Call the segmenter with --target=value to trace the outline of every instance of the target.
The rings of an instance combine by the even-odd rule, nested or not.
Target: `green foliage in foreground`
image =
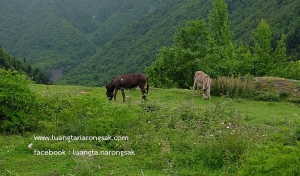
[[[298,162],[300,158],[299,131],[298,105],[281,102],[256,102],[244,100],[212,97],[212,100],[202,100],[200,96],[192,96],[191,91],[175,89],[160,89],[150,90],[147,102],[141,102],[141,93],[136,90],[126,91],[127,103],[121,103],[121,96],[119,95],[116,103],[108,101],[105,96],[105,89],[69,86],[54,86],[30,85],[30,89],[38,95],[36,99],[39,107],[37,130],[33,132],[26,132],[23,136],[17,135],[1,135],[0,160],[1,165],[0,170],[1,175],[107,175],[111,174],[118,175],[224,175],[232,174],[251,175],[285,173],[289,175],[300,175]],[[34,136],[52,136],[60,136],[107,136],[128,136],[129,140],[119,141],[44,141],[34,140]],[[73,150],[78,151],[134,151],[136,155],[128,156],[111,156],[107,155],[95,156],[73,154]],[[47,150],[56,151],[65,150],[67,155],[59,156],[44,156],[34,155],[34,150]],[[33,142],[33,150],[28,150],[27,145]]]
[[[27,128],[27,130],[35,128],[38,120],[36,116],[36,109],[37,105],[36,100],[36,95],[29,89],[28,84],[29,82],[25,75],[21,75],[16,71],[6,71],[0,68],[0,93],[1,91],[0,98],[0,132],[19,133],[23,133]]]

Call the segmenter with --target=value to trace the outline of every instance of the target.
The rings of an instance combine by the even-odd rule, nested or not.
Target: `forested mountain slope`
[[[147,0],[143,1],[133,0],[125,0],[121,1],[115,0],[108,1],[104,0],[71,0],[57,1],[35,0],[26,1],[8,0],[1,0],[0,5],[0,44],[10,53],[18,57],[25,57],[30,63],[43,69],[50,75],[52,69],[59,68],[63,70],[64,75],[60,83],[88,85],[105,85],[114,75],[140,71],[144,71],[144,66],[149,66],[155,59],[155,55],[160,48],[172,44],[176,27],[185,25],[187,21],[206,18],[212,7],[212,0]],[[279,39],[281,33],[287,34],[287,51],[291,59],[296,61],[299,57],[300,29],[300,1],[286,0],[257,1],[251,0],[227,0],[229,16],[235,42],[242,41],[251,44],[252,29],[256,28],[261,18],[265,19],[270,26],[275,39]],[[273,45],[277,44],[274,39]]]
[[[108,1],[104,0],[94,0],[90,1],[82,0],[71,0],[57,1],[37,0],[23,1],[11,0],[13,1],[5,0],[0,1],[0,42],[7,51],[17,57],[26,57],[27,61],[45,70],[50,74],[52,69],[57,68],[62,68],[65,73],[78,66],[79,63],[83,63],[86,58],[95,54],[98,48],[109,40],[125,25],[127,25],[152,9],[165,0],[150,0],[146,1],[130,0],[119,1],[117,0]]]
[[[228,4],[229,18],[234,35],[234,40],[242,40],[250,44],[252,35],[251,34],[253,29],[257,27],[257,25],[261,18],[264,18],[270,26],[272,31],[273,36],[275,39],[272,43],[274,46],[276,42],[275,40],[279,40],[281,33],[287,34],[287,51],[290,56],[292,60],[298,60],[300,57],[299,51],[300,37],[299,35],[300,31],[300,1],[290,0],[280,0],[260,1],[232,0],[225,0]]]
[[[197,19],[205,17],[212,2],[206,0],[198,1],[198,3],[186,3],[186,0],[182,1],[171,1],[159,7],[147,14],[137,21],[136,21],[125,27],[98,51],[93,57],[89,58],[78,67],[72,70],[67,74],[65,79],[66,83],[90,85],[104,85],[112,78],[116,75],[120,74],[136,72],[143,72],[145,65],[150,65],[153,60],[155,60],[155,55],[162,46],[169,45],[173,42],[174,34],[178,25],[185,25],[187,20]]]
[[[54,84],[50,80],[39,68],[35,68],[31,66],[31,65],[27,63],[25,58],[23,58],[23,60],[13,57],[9,54],[0,46],[0,69],[1,73],[4,73],[3,70],[10,70],[12,74],[18,73],[24,75],[26,75],[27,78],[34,81],[35,83],[42,84]],[[2,82],[3,78],[5,81],[5,77],[4,75],[0,74],[0,78]]]
[[[88,29],[94,28],[95,30],[99,27],[96,26],[97,22],[93,22],[92,18],[93,10],[92,5],[84,6],[88,4],[79,1],[76,3],[69,1],[47,1],[43,0],[19,1],[14,1],[2,0],[0,7],[0,16],[1,26],[0,41],[3,47],[7,49],[9,52],[18,57],[24,57],[28,58],[27,60],[35,65],[45,68],[67,58],[75,60],[78,55],[83,54],[83,56],[92,55],[96,49],[92,42],[89,41],[85,35]],[[93,1],[94,5],[98,1]],[[90,11],[90,15],[87,11]]]

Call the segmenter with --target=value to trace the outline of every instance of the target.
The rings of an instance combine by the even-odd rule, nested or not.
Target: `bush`
[[[300,62],[299,60],[295,62],[290,62],[287,67],[286,67],[281,71],[282,73],[282,77],[285,77],[286,78],[299,80],[300,79],[300,75],[299,71],[300,67]]]
[[[260,91],[254,98],[254,100],[259,101],[280,101],[280,97],[281,98],[279,94],[271,92],[270,90],[270,92],[266,91]]]
[[[212,88],[211,92],[212,94],[217,96],[221,95],[225,95],[232,98],[234,97],[247,98],[252,98],[256,91],[256,85],[254,81],[249,78],[233,77],[219,77],[218,78],[213,80],[212,83]]]
[[[2,132],[21,133],[26,130],[30,130],[34,129],[37,123],[37,119],[34,112],[35,112],[36,104],[35,100],[36,98],[34,93],[29,90],[28,83],[28,79],[24,75],[20,75],[17,71],[6,71],[0,68],[0,93],[1,91],[0,98],[0,129]]]
[[[294,103],[300,103],[300,97],[291,97],[293,98],[289,98],[288,101]]]

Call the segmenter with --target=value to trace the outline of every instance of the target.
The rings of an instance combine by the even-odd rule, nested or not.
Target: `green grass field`
[[[115,102],[106,100],[105,88],[53,85],[49,86],[30,84],[30,89],[37,95],[40,106],[37,129],[22,134],[0,134],[0,175],[119,175],[264,175],[300,175],[300,169],[299,163],[300,157],[300,105],[284,101],[279,102],[252,101],[244,99],[234,99],[213,96],[211,100],[202,100],[201,96],[193,96],[191,90],[175,89],[150,89],[146,102],[141,101],[141,92],[137,90],[126,90],[126,102],[122,104],[122,96],[120,91]],[[34,140],[35,136],[52,136],[128,136],[128,140],[104,140],[100,141],[90,140],[57,141],[51,140]],[[65,151],[65,155],[37,155],[37,151]],[[120,156],[114,151],[130,151],[132,155]],[[105,151],[111,153],[102,155],[92,155],[90,151],[98,152]],[[33,145],[31,150],[27,147],[31,142]],[[82,152],[80,156],[78,152]]]

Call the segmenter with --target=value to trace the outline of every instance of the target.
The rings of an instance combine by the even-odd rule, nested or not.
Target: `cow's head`
[[[108,99],[111,100],[112,100],[113,96],[113,90],[114,92],[113,88],[111,91],[110,86],[108,83],[106,86],[107,91],[106,94]]]

